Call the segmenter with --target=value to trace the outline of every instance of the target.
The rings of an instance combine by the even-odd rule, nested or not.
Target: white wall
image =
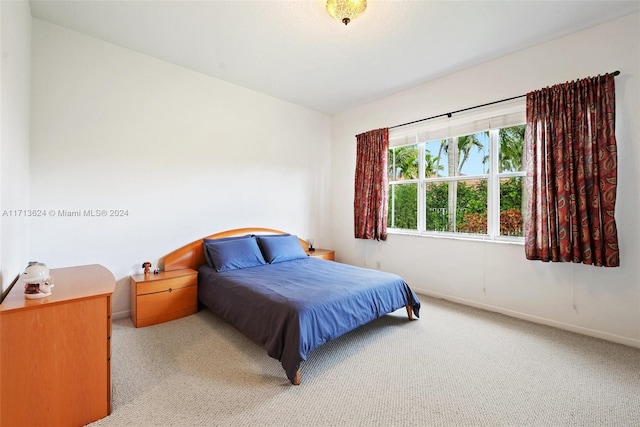
[[[33,45],[31,177],[31,206],[54,211],[57,217],[34,219],[31,225],[31,256],[53,267],[99,263],[112,270],[117,280],[113,309],[116,316],[130,309],[128,275],[140,273],[141,262],[150,260],[155,268],[160,258],[179,247],[205,235],[232,228],[259,226],[280,229],[305,237],[323,235],[328,202],[330,147],[330,120],[328,116],[35,19],[33,23]],[[127,217],[61,217],[57,210],[91,210],[127,209]]]
[[[18,274],[22,272],[28,261],[28,218],[14,211],[29,208],[29,155],[31,34],[31,16],[28,1],[7,2],[3,0],[0,4],[1,37],[0,94],[0,231],[0,281],[3,292]]]
[[[401,274],[414,289],[429,294],[640,347],[640,230],[638,226],[640,166],[640,54],[640,15],[634,14],[618,20],[462,71],[337,115],[332,120],[332,241],[339,260],[353,264],[375,267],[379,261],[381,269]],[[619,155],[618,198],[616,215],[620,244],[621,267],[607,269],[575,264],[552,264],[525,260],[523,245],[505,244],[399,235],[390,235],[386,242],[362,241],[353,238],[353,180],[355,164],[355,135],[372,129],[399,124],[488,102],[523,94],[553,84],[609,72],[619,69],[622,74],[616,78],[617,113],[616,120]]]

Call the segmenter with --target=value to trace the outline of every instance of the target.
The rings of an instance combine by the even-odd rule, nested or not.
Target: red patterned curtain
[[[619,266],[619,253],[615,212],[617,181],[617,149],[615,135],[615,95],[614,74],[605,75],[557,85],[527,94],[526,154],[527,158],[527,189],[529,196],[527,219],[525,226],[525,249],[527,259],[545,261],[582,263],[591,265],[611,267]]]
[[[354,215],[354,230],[356,238],[386,240],[387,230],[388,173],[387,169],[388,161],[388,129],[384,128],[357,135],[357,150],[355,180]]]

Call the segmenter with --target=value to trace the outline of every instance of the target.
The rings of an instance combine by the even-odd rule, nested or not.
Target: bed
[[[195,241],[165,256],[163,261],[165,271],[187,268],[198,270],[198,299],[201,304],[234,326],[251,339],[265,348],[268,355],[280,361],[290,383],[300,385],[300,366],[313,349],[377,318],[405,307],[409,320],[419,316],[420,302],[417,296],[400,276],[393,274],[315,258],[307,256],[308,247],[305,241],[282,231],[264,228],[244,228],[217,233]]]

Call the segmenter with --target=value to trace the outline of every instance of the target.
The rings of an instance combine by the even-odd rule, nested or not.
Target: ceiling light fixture
[[[327,0],[326,7],[327,12],[334,18],[339,20],[346,25],[354,19],[360,16],[365,11],[367,4],[367,0]]]

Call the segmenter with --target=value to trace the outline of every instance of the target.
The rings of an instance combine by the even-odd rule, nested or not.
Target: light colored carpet
[[[279,362],[218,317],[205,310],[189,317],[136,330],[128,319],[114,321],[112,339],[113,412],[110,416],[90,425],[97,427],[124,426],[555,426],[640,426],[640,350],[443,301],[421,296],[423,305],[420,320],[408,321],[404,309],[379,319],[315,350],[303,364],[301,385],[297,387],[289,383]]]

